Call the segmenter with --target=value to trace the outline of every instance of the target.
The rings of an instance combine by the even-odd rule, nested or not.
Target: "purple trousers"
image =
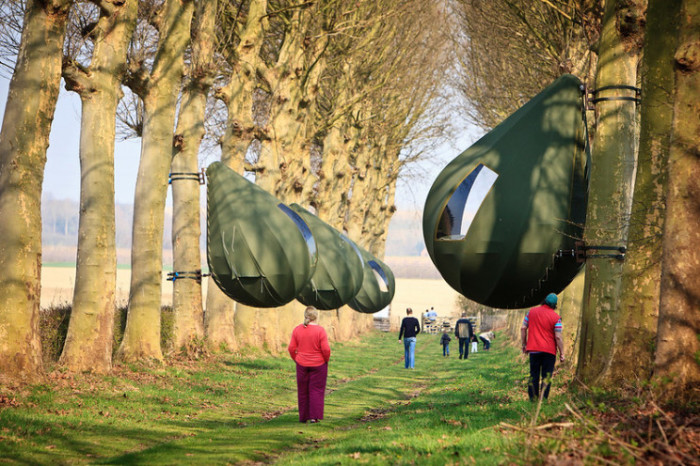
[[[298,399],[299,419],[301,423],[313,419],[319,420],[323,419],[325,393],[328,369],[327,362],[320,366],[312,367],[308,367],[302,366],[297,363],[296,368]]]

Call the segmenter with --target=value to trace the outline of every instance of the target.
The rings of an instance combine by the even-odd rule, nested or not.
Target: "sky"
[[[80,164],[78,152],[79,145],[81,104],[78,96],[74,93],[65,91],[62,86],[51,132],[43,185],[43,193],[45,197],[78,201],[80,194]],[[477,139],[479,134],[478,130],[468,128],[454,141],[442,145],[411,170],[416,174],[410,179],[398,179],[396,202],[399,209],[422,211],[430,186],[444,166]],[[132,204],[139,162],[140,146],[140,138],[117,142],[115,149],[115,199],[118,204]],[[2,77],[0,81],[0,111],[3,116],[8,89],[9,79]]]

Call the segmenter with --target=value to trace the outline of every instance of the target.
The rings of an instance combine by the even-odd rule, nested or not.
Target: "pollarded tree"
[[[596,106],[596,131],[593,137],[587,212],[584,240],[588,247],[626,247],[633,190],[637,139],[637,104],[630,100],[621,100],[617,97],[630,97],[629,93],[614,86],[635,86],[637,82],[637,71],[644,32],[645,9],[637,2],[617,0],[607,3],[599,49],[599,59],[596,74],[596,97],[612,99],[599,101]],[[611,361],[610,355],[618,322],[623,262],[615,257],[589,258],[586,262],[584,292],[577,374],[585,383],[598,384],[600,376]]]
[[[193,0],[167,0],[146,5],[154,7],[150,25],[157,27],[157,48],[152,62],[146,57],[140,60],[132,58],[127,83],[135,93],[141,97],[144,107],[142,145],[134,201],[134,215],[131,260],[131,279],[126,329],[117,356],[124,361],[147,360],[162,360],[160,337],[161,280],[163,264],[162,255],[164,212],[174,141],[175,116],[184,66],[184,54],[190,38],[190,27],[193,11]],[[143,20],[137,28],[146,26]],[[131,51],[137,51],[133,45]]]
[[[31,380],[40,377],[43,372],[39,334],[39,323],[41,256],[41,200],[42,184],[50,131],[60,86],[63,45],[69,8],[73,0],[31,0],[27,2],[18,56],[10,85],[0,137],[0,219],[0,236],[4,245],[0,252],[0,267],[3,272],[0,278],[0,380],[11,381]]]
[[[321,86],[317,94],[316,113],[314,121],[315,133],[321,147],[320,161],[316,174],[318,182],[310,202],[320,217],[341,231],[347,228],[347,216],[352,190],[353,180],[359,177],[364,179],[364,169],[357,164],[357,157],[367,140],[368,126],[374,123],[364,121],[367,114],[365,104],[381,97],[390,86],[392,78],[405,72],[399,60],[391,60],[391,54],[399,50],[398,56],[406,52],[401,40],[400,21],[412,15],[419,16],[420,8],[415,8],[411,2],[387,3],[366,2],[352,11],[350,24],[334,37],[329,48],[326,70],[321,78]],[[411,25],[415,21],[405,21]]]
[[[275,61],[269,65],[263,77],[269,97],[269,113],[265,128],[267,136],[262,142],[262,148],[257,164],[260,168],[256,177],[256,182],[284,202],[306,203],[303,198],[304,187],[313,178],[310,166],[310,120],[319,78],[326,64],[326,54],[333,18],[337,13],[332,9],[344,6],[342,1],[330,1],[290,5],[279,16],[285,19],[283,40],[277,52]]]
[[[616,386],[648,380],[654,368],[654,346],[657,332],[662,254],[662,239],[666,209],[667,169],[673,118],[673,107],[671,103],[675,87],[674,63],[670,59],[677,47],[681,0],[650,0],[648,6],[642,66],[642,95],[640,140],[627,251],[622,273],[622,289],[619,307],[619,316],[609,363],[602,376],[602,383]]]
[[[399,16],[395,25],[396,35],[391,48],[387,49],[377,73],[378,79],[383,79],[384,85],[356,106],[362,115],[368,116],[363,125],[365,143],[359,147],[356,156],[357,175],[353,181],[348,224],[348,231],[368,249],[379,257],[383,256],[388,224],[395,209],[394,200],[397,179],[401,170],[407,165],[421,158],[432,140],[437,140],[446,129],[445,114],[440,109],[444,90],[442,79],[447,67],[446,38],[438,28],[425,27],[426,24],[443,24],[442,11],[429,4],[414,4],[409,14],[415,17],[415,21],[405,21],[405,15]]]
[[[682,0],[679,26],[679,44],[673,56],[675,70],[676,90],[673,102],[673,119],[668,168],[668,193],[666,199],[667,210],[663,238],[663,255],[655,375],[659,378],[672,380],[664,389],[664,394],[697,399],[700,379],[700,253],[697,246],[700,234],[698,227],[700,223],[700,130],[700,44],[700,3],[692,0]]]
[[[222,162],[238,173],[242,175],[246,155],[258,132],[254,114],[254,108],[256,89],[259,85],[257,77],[264,65],[261,54],[266,35],[267,25],[267,0],[252,0],[247,3],[243,2],[239,5],[224,1],[222,11],[218,17],[219,23],[217,34],[220,52],[226,61],[224,84],[216,88],[216,97],[225,105],[226,113],[220,139]],[[223,346],[233,350],[237,345],[234,315],[234,302],[220,290],[213,280],[209,278],[206,308],[205,326],[208,344],[213,350]]]
[[[442,96],[438,92],[447,65],[446,38],[435,25],[443,24],[443,12],[432,2],[401,2],[393,4],[368,5],[367,11],[358,20],[357,29],[348,31],[349,43],[336,54],[322,83],[332,82],[328,89],[322,88],[319,121],[323,122],[318,132],[323,136],[323,151],[319,174],[319,183],[313,201],[322,217],[328,216],[332,225],[348,230],[357,241],[367,232],[382,243],[394,207],[392,198],[399,172],[404,166],[420,158],[422,152],[417,150],[409,156],[407,148],[412,145],[425,149],[431,140],[438,139],[446,129],[445,112],[435,111],[428,115],[426,108]],[[373,222],[377,227],[366,227],[365,222]],[[371,21],[380,16],[383,21]],[[347,213],[352,209],[352,220]]]
[[[192,174],[198,172],[198,158],[200,143],[205,134],[204,118],[208,95],[217,73],[214,57],[216,16],[218,8],[218,0],[202,0],[196,4],[195,20],[193,25],[191,51],[177,124],[171,171],[172,175],[173,215],[172,241],[173,247],[173,267],[176,272],[190,272],[182,277],[173,280],[173,301],[174,321],[172,345],[174,350],[195,350],[204,336],[204,320],[202,303],[201,274],[198,278],[195,272],[201,273],[200,240],[200,193],[198,177]],[[179,172],[190,175],[177,175]]]
[[[79,372],[85,371],[106,372],[111,369],[116,286],[115,214],[114,180],[115,115],[118,103],[122,95],[121,83],[125,73],[127,51],[136,23],[138,0],[129,0],[119,3],[95,0],[76,4],[71,36],[67,42],[68,57],[64,61],[64,76],[67,88],[79,94],[82,105],[80,148],[81,187],[76,276],[71,316],[65,343],[59,362],[69,370]],[[80,52],[87,52],[89,59],[81,59]]]

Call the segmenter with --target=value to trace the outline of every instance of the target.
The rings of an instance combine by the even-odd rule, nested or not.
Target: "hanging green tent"
[[[581,83],[576,77],[565,74],[447,165],[431,187],[424,209],[423,226],[425,244],[430,257],[446,281],[456,290],[473,301],[496,308],[522,308],[537,304],[550,292],[559,293],[574,279],[581,267],[574,257],[575,241],[581,238],[585,219],[587,181],[586,174],[587,152]]]
[[[357,295],[347,304],[353,309],[359,312],[366,313],[374,313],[383,309],[391,303],[395,292],[395,279],[393,273],[389,267],[366,250],[355,245],[359,250],[362,256],[364,264],[364,276],[361,288]]]
[[[308,227],[299,215],[268,193],[221,163],[216,161],[207,168],[208,187],[207,192],[207,257],[211,276],[222,291],[236,301],[246,305],[258,307],[274,307],[283,305],[293,300],[308,282],[316,267],[317,255],[315,241]]]
[[[297,204],[291,204],[290,208],[296,212],[303,219],[310,229],[316,242],[318,250],[318,262],[314,273],[306,286],[302,289],[297,298],[301,303],[323,310],[336,309],[348,303],[359,291],[362,285],[363,277],[363,262],[359,252],[351,242],[339,232],[316,216]]]

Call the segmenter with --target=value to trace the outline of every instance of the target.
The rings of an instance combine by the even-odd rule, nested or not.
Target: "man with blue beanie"
[[[528,383],[528,394],[531,401],[538,401],[542,387],[542,399],[548,399],[552,376],[556,360],[556,354],[558,349],[560,362],[564,362],[564,348],[562,334],[562,324],[560,316],[555,312],[558,300],[556,294],[550,293],[545,298],[542,305],[532,308],[525,317],[521,329],[521,340],[523,353],[529,354],[530,364],[530,375]]]

